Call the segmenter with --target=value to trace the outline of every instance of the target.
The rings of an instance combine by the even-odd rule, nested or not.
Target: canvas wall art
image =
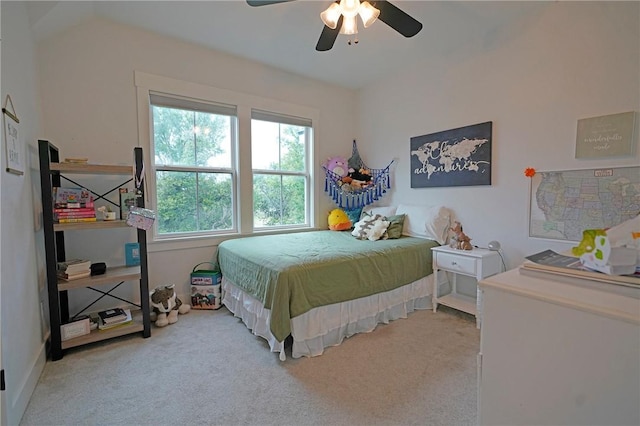
[[[618,157],[627,156],[632,156],[634,153],[636,120],[638,115],[633,111],[629,112],[582,119],[578,120],[576,142],[576,150],[575,157],[581,159]]]
[[[410,160],[411,188],[454,186],[491,185],[491,150],[492,122],[486,122],[410,138]]]

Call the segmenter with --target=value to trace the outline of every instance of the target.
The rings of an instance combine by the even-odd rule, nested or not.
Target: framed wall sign
[[[491,185],[491,150],[492,122],[477,124],[420,136],[410,138],[410,160],[411,188],[454,186]]]
[[[7,95],[4,107],[2,108],[3,116],[3,124],[5,140],[7,164],[6,171],[19,175],[24,175],[24,151],[23,146],[19,138],[19,120],[16,113],[9,95]]]
[[[634,156],[634,146],[637,145],[635,131],[637,117],[637,113],[632,111],[623,113],[602,116],[582,119],[578,120],[577,125],[575,159],[603,158],[627,156]]]

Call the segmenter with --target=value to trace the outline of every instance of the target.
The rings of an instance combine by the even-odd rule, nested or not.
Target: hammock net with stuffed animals
[[[347,210],[352,210],[359,209],[376,201],[380,198],[391,188],[390,173],[390,167],[393,162],[393,159],[384,169],[374,169],[368,168],[362,160],[358,152],[356,141],[353,140],[352,155],[347,161],[349,170],[356,173],[363,171],[368,172],[371,178],[367,183],[360,187],[351,184],[346,182],[343,176],[335,173],[324,165],[323,166],[326,174],[325,181],[325,191],[331,197],[338,207]]]

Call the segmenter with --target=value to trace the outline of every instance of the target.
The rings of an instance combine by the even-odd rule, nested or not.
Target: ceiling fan
[[[368,2],[375,12],[379,11],[377,18],[407,38],[414,36],[422,29],[422,24],[418,21],[397,7],[385,0],[373,1]],[[355,17],[352,18],[355,31],[351,32],[343,28],[343,22],[346,16],[340,15],[336,19],[332,26],[327,25],[324,16],[323,19],[325,23],[316,46],[316,51],[327,51],[332,48],[339,33],[353,34],[357,32],[357,24],[355,24]],[[247,0],[248,5],[255,7],[287,2],[296,0]],[[322,14],[324,15],[332,9],[338,10],[346,0],[341,1],[337,0]],[[369,26],[376,18],[374,17],[370,22],[365,23],[365,27]]]

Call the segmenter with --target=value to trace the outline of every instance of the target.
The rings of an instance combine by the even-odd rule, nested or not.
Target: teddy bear
[[[189,312],[192,307],[182,303],[175,293],[175,284],[156,287],[150,294],[151,305],[153,309],[151,313],[151,321],[155,323],[157,327],[163,327],[169,324],[172,324],[178,321],[178,314],[185,314]]]

